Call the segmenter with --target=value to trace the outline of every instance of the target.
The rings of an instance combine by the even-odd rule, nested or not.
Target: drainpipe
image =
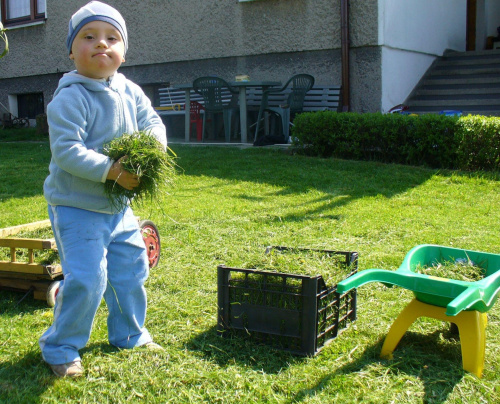
[[[349,93],[350,95],[349,70],[349,48],[350,44],[349,33],[349,0],[341,0],[340,9],[341,7],[341,53],[342,75],[342,112],[348,112],[350,108],[350,100]]]

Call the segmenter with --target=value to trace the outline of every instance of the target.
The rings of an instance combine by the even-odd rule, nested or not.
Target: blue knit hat
[[[97,1],[91,1],[74,13],[69,22],[68,37],[67,35],[66,45],[69,53],[71,53],[72,44],[77,34],[84,25],[93,21],[103,21],[111,24],[119,31],[123,40],[125,53],[128,48],[128,39],[125,21],[120,13],[114,8],[104,3]]]

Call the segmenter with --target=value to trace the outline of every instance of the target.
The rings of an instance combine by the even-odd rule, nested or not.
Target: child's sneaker
[[[83,375],[83,369],[80,359],[75,361],[58,365],[50,365],[51,368],[55,375],[59,377],[79,377]]]
[[[147,349],[153,351],[164,351],[164,348],[154,342],[151,341],[143,345],[142,346]]]

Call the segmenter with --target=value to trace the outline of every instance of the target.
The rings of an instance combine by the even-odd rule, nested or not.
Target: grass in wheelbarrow
[[[122,157],[127,155],[127,159],[122,163],[124,169],[139,176],[140,180],[140,185],[132,190],[128,190],[122,187],[115,181],[108,180],[105,184],[105,192],[110,201],[116,208],[121,209],[126,206],[128,198],[138,203],[145,201],[150,201],[163,195],[167,186],[172,184],[176,173],[175,154],[171,149],[167,149],[167,152],[163,151],[163,147],[153,136],[146,132],[142,131],[138,131],[131,134],[124,134],[120,137],[114,139],[104,146],[103,153],[116,161]]]
[[[475,282],[484,278],[486,270],[470,260],[460,259],[453,261],[446,261],[428,266],[417,266],[416,271],[418,273],[443,278],[468,282]]]

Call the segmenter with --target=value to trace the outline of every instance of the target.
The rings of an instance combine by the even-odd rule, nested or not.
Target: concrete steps
[[[476,52],[449,52],[435,61],[404,103],[409,106],[409,112],[418,114],[425,113],[438,113],[443,110],[460,110],[464,115],[471,114],[477,114],[491,116],[500,116],[500,50],[489,50]]]

